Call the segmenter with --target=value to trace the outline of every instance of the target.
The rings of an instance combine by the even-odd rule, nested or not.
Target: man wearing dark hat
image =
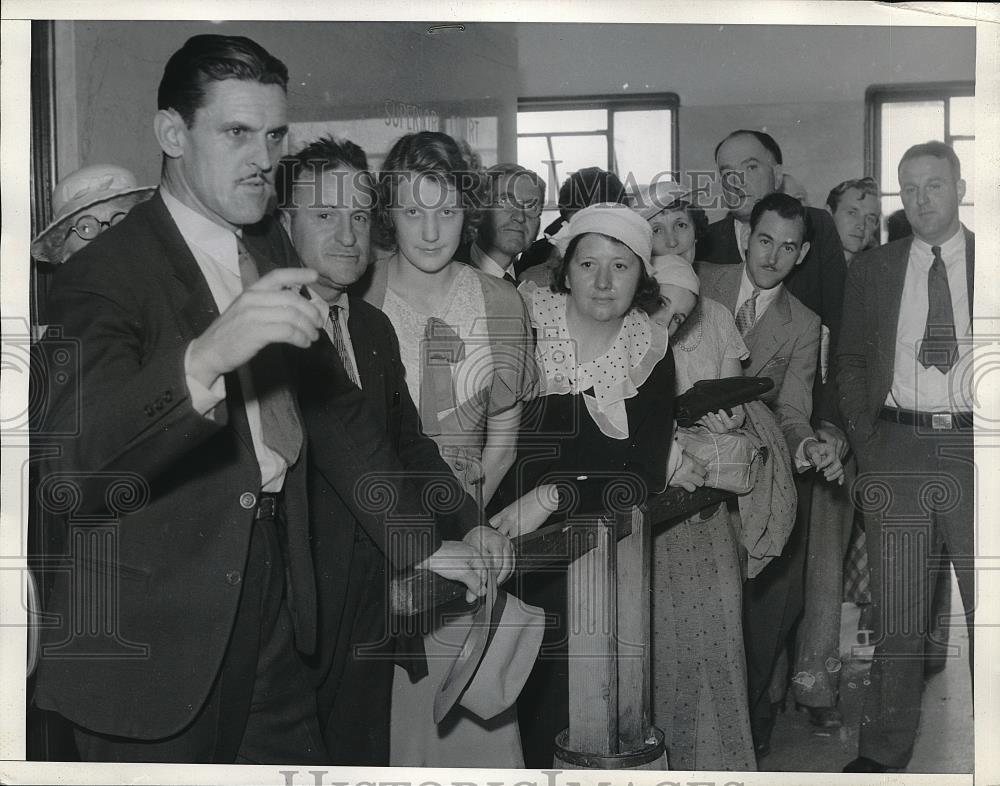
[[[265,214],[272,192],[273,172],[286,131],[286,67],[252,40],[240,37],[195,35],[169,59],[160,83],[154,129],[164,160],[158,192],[81,250],[53,275],[47,320],[80,346],[73,382],[56,391],[45,434],[67,434],[41,480],[41,495],[72,568],[56,575],[46,610],[56,622],[44,634],[34,702],[71,720],[83,760],[169,762],[326,763],[313,694],[298,656],[315,646],[315,586],[305,508],[303,432],[284,369],[284,346],[306,347],[317,338],[324,316],[297,291],[317,279],[314,271],[298,269],[287,236]],[[58,488],[73,488],[69,504]]]

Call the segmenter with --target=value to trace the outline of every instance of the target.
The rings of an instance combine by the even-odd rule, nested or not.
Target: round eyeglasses
[[[91,241],[100,235],[104,230],[121,222],[127,214],[126,212],[118,212],[111,217],[108,221],[103,221],[91,215],[87,214],[80,217],[73,225],[71,229],[78,237],[86,241]]]

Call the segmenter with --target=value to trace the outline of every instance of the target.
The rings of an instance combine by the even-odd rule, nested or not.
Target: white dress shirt
[[[958,359],[946,375],[933,366],[926,368],[919,362],[917,353],[925,332],[928,310],[928,275],[933,259],[930,245],[914,237],[911,243],[898,320],[892,386],[884,404],[893,407],[924,412],[968,412],[972,410],[971,366],[972,360],[972,330],[966,271],[966,237],[961,227],[957,233],[941,245],[941,255],[945,265],[951,297],[958,349]]]
[[[513,265],[513,261],[505,268],[474,242],[470,247],[470,252],[471,262],[481,271],[497,278],[502,278],[507,274],[514,278]]]
[[[755,310],[755,324],[759,321],[781,291],[784,283],[780,283],[769,290],[759,289]],[[751,296],[755,287],[749,278],[745,264],[742,271],[740,287],[736,302],[735,315],[743,305]]]
[[[237,243],[235,233],[211,221],[182,203],[161,186],[160,193],[165,205],[196,261],[207,283],[220,314],[225,311],[242,292],[242,284],[239,272]],[[264,441],[259,408],[248,365],[236,369],[244,398],[246,411],[254,449],[260,469],[262,491],[277,492],[282,488],[287,464],[281,456],[266,445]],[[185,375],[194,410],[207,417],[212,417],[214,408],[226,398],[225,380],[221,375],[211,387],[207,388],[191,376]],[[185,354],[185,372],[189,366],[190,344]]]
[[[750,227],[749,222],[745,222],[734,217],[734,230],[737,247],[742,261],[746,262],[746,247],[750,233]]]

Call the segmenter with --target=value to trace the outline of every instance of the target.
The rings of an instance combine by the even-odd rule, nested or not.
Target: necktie
[[[504,271],[503,280],[504,280],[516,287],[517,283],[516,279],[508,272]]]
[[[918,350],[918,358],[925,369],[934,366],[942,373],[947,373],[955,363],[958,353],[952,301],[946,270],[939,245],[931,248],[933,259],[928,275],[928,313],[924,336]]]
[[[421,345],[421,355],[422,371],[419,395],[419,403],[422,429],[429,437],[442,435],[439,413],[454,410],[457,405],[452,376],[454,365],[465,359],[465,344],[452,326],[435,317],[430,317],[426,325],[424,339]]]
[[[361,386],[359,378],[347,348],[346,342],[339,319],[339,314],[341,310],[341,306],[337,305],[331,305],[329,309],[329,314],[331,322],[331,331],[334,345],[348,376],[354,384],[360,388]]]
[[[735,319],[737,328],[742,336],[745,336],[755,323],[756,317],[756,301],[760,291],[755,287],[751,295],[741,306],[737,312]]]
[[[268,447],[277,453],[290,465],[297,459],[302,446],[303,436],[300,422],[296,413],[292,396],[287,387],[288,375],[279,346],[272,344],[261,350],[249,363],[251,377],[259,407],[263,440]],[[237,238],[239,270],[244,291],[260,278],[256,262],[241,240]]]

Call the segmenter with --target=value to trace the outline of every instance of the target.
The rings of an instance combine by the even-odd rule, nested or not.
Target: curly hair
[[[661,306],[659,286],[655,278],[648,273],[645,266],[640,259],[640,277],[630,307],[640,309],[648,314],[655,313]],[[566,283],[569,264],[572,260],[581,239],[593,234],[603,237],[614,243],[624,246],[619,240],[600,233],[593,232],[575,236],[570,240],[565,253],[553,269],[550,287],[552,291],[569,294],[570,290]]]
[[[418,174],[436,179],[446,186],[456,188],[463,211],[462,245],[471,243],[481,218],[478,208],[482,205],[483,178],[481,172],[475,168],[463,153],[458,143],[450,136],[440,132],[422,131],[400,137],[390,149],[378,178],[373,238],[376,244],[385,249],[394,249],[396,245],[391,210],[396,204],[400,180]]]

